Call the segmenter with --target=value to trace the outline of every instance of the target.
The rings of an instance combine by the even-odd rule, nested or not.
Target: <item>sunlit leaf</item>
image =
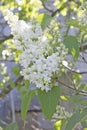
[[[69,99],[65,96],[60,96],[61,99],[67,101]]]
[[[82,129],[85,130],[87,130],[87,128]]]
[[[55,130],[61,130],[61,126],[62,122],[61,124],[62,121],[60,120],[56,122],[55,125]]]
[[[52,20],[52,17],[50,15],[46,14],[40,14],[37,18],[37,19],[41,25],[41,26],[43,30],[49,25],[51,20]]]
[[[55,122],[54,125],[54,130],[65,130],[66,119],[65,121],[65,119],[61,119],[61,120]]]

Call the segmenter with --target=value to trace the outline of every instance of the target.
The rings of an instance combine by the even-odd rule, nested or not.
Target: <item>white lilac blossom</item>
[[[79,24],[83,25],[87,25],[87,2],[83,2],[81,6],[79,8],[80,12],[81,12],[79,16],[78,17]]]
[[[5,16],[9,23],[12,31],[13,38],[13,42],[17,49],[22,51],[22,53],[20,57],[19,62],[23,68],[21,72],[20,72],[23,77],[24,75],[24,79],[30,80],[30,82],[35,84],[37,88],[40,88],[41,90],[45,90],[46,92],[52,89],[53,84],[54,86],[54,82],[53,80],[54,76],[59,74],[61,70],[62,62],[65,58],[67,54],[68,51],[62,43],[57,29],[55,29],[52,31],[53,29],[51,28],[50,28],[45,31],[43,31],[41,27],[38,23],[34,24],[32,22],[26,23],[25,21],[21,20],[17,20],[17,18],[11,13],[11,16],[16,22],[10,20],[10,13],[9,13]],[[50,37],[46,35],[49,33]],[[16,18],[16,20],[14,19]]]

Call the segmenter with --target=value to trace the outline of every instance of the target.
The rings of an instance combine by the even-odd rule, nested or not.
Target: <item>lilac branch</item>
[[[5,59],[0,59],[0,62],[15,62],[15,60],[11,60]]]
[[[87,96],[87,92],[85,91],[76,89],[74,86],[67,84],[59,79],[59,78],[56,79],[57,81],[58,82],[63,85],[63,86],[73,90],[76,91],[76,94],[81,94],[79,95]]]
[[[77,70],[70,68],[70,67],[63,64],[64,67],[70,71],[77,74],[87,74],[87,71],[83,71],[81,72]]]

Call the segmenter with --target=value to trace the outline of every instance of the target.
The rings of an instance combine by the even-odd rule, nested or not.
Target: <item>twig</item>
[[[56,13],[61,11],[61,9],[62,11],[65,6],[66,4],[65,2],[62,6],[62,7],[59,8],[54,11],[45,5],[44,1],[42,0],[41,1],[44,8],[45,9],[50,12],[52,17],[53,17],[57,14]]]
[[[68,66],[66,66],[63,64],[64,67],[70,71],[77,74],[87,74],[87,71],[78,72],[80,71],[73,69],[72,69]]]
[[[45,5],[43,1],[44,0],[41,0],[43,7],[48,11],[52,13],[53,13],[53,10],[52,10]]]
[[[83,54],[82,55],[80,54],[81,57],[83,61],[87,64],[87,60],[85,58]]]
[[[0,62],[15,62],[15,60],[10,60],[4,59],[0,59]]]
[[[65,83],[58,78],[57,77],[57,81],[65,87],[69,88],[77,92],[77,94],[78,94],[82,95],[87,96],[87,92],[85,91],[79,90],[74,87],[71,85],[69,85]]]

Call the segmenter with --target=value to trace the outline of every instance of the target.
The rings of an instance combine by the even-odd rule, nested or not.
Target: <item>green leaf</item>
[[[17,77],[20,73],[20,68],[17,66],[12,68],[12,71]]]
[[[25,87],[28,88],[29,88],[30,84],[29,80],[25,80],[24,83],[25,83]]]
[[[43,2],[47,2],[47,0],[40,0]]]
[[[27,112],[29,109],[30,104],[31,100],[35,94],[35,91],[33,90],[22,94],[21,97],[22,102],[21,107],[21,115],[23,120],[27,119],[26,118]]]
[[[66,125],[65,130],[74,130],[74,128],[76,125],[77,124],[82,121],[86,116],[87,118],[87,108],[85,108],[81,111],[78,110],[75,114],[74,112],[74,116],[73,114],[70,119],[68,121]]]
[[[80,24],[79,23],[77,19],[68,19],[66,24],[68,25],[66,26],[71,26],[79,28],[80,30],[85,32],[86,31],[87,31],[86,25]]]
[[[5,130],[18,130],[18,126],[16,122],[14,123],[12,123],[8,125],[3,129]]]
[[[46,14],[40,14],[37,18],[37,19],[41,25],[41,26],[43,30],[49,25],[51,20],[52,20],[52,17],[50,15]]]
[[[78,87],[78,89],[82,90],[87,91],[87,84],[79,84]]]
[[[79,55],[79,45],[76,37],[72,36],[67,36],[66,38],[65,36],[64,42],[65,46],[69,49],[69,53],[73,55],[71,56],[73,56],[75,61],[78,59]]]
[[[70,26],[78,27],[79,25],[78,20],[76,19],[68,19],[67,21],[67,25]]]
[[[0,44],[0,56],[2,56],[3,46],[4,45]]]
[[[87,128],[87,120],[82,122],[81,121],[81,125],[84,127],[82,128]]]
[[[51,119],[55,111],[56,107],[58,103],[58,101],[60,97],[60,87],[53,87],[51,91],[45,92],[46,91],[41,91],[39,88],[38,93],[38,95],[40,103],[42,110],[42,111],[47,118],[50,119]]]

